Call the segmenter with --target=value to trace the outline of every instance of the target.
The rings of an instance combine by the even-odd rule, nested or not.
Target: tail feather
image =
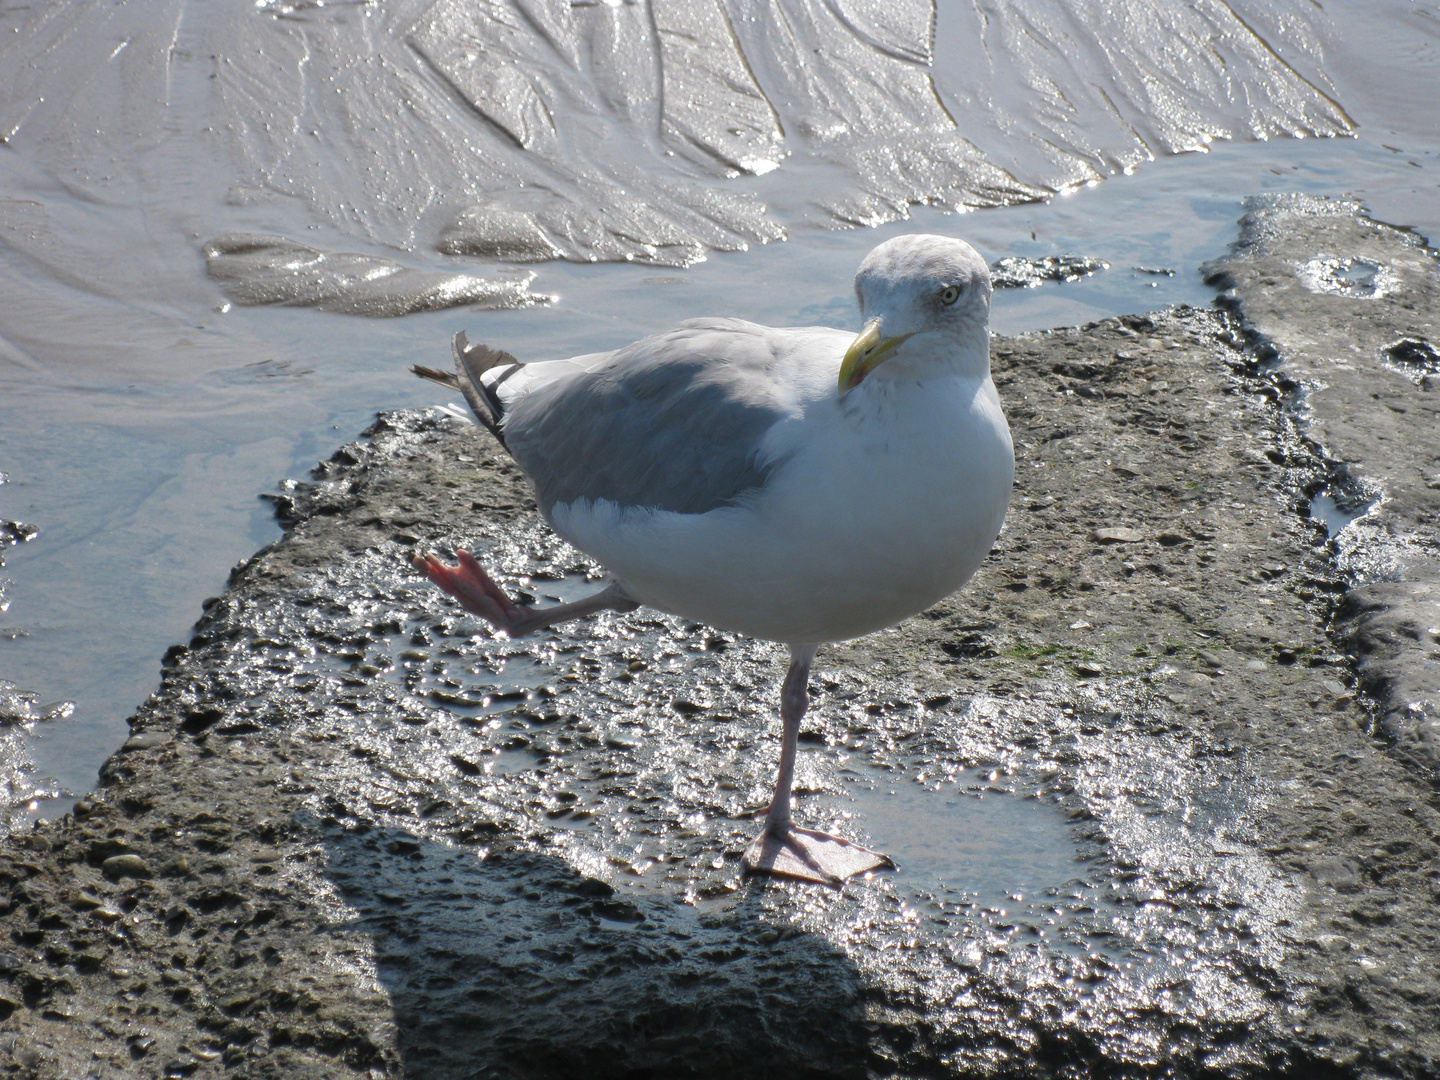
[[[501,428],[504,410],[502,402],[484,384],[482,376],[492,369],[503,365],[520,366],[517,360],[509,353],[481,344],[471,344],[463,330],[455,335],[452,344],[456,372],[452,374],[419,365],[413,365],[411,369],[414,374],[461,392],[478,420],[504,445],[505,441]]]
[[[411,372],[420,377],[444,386],[457,392],[461,392],[461,384],[457,376],[451,373],[417,364],[411,366]]]

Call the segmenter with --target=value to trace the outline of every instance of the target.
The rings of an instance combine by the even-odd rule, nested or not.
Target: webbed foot
[[[746,849],[742,861],[747,873],[766,873],[819,883],[839,889],[846,878],[878,868],[894,868],[894,864],[888,856],[831,834],[799,827],[788,821],[768,821],[761,833]]]

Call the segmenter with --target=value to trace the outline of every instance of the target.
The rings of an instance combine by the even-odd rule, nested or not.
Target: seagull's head
[[[987,264],[970,245],[956,238],[934,235],[909,235],[892,238],[873,249],[860,266],[855,283],[864,328],[844,356],[838,384],[842,393],[856,386],[884,363],[889,373],[919,377],[941,373],[988,375],[988,318],[992,287]]]

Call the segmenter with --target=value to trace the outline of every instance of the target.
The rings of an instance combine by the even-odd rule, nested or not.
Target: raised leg
[[[781,690],[781,715],[783,726],[782,754],[775,791],[760,835],[748,846],[742,861],[747,872],[773,874],[816,882],[838,888],[846,878],[878,867],[894,865],[887,856],[833,835],[796,826],[791,819],[791,800],[800,724],[808,706],[808,680],[816,649],[815,645],[791,645],[791,663]]]
[[[555,624],[608,609],[624,612],[633,610],[640,605],[627,595],[619,584],[613,584],[592,596],[576,602],[540,609],[517,604],[494,582],[469,552],[458,551],[458,566],[446,566],[434,553],[415,557],[413,564],[443,591],[452,596],[468,611],[483,618],[513,639]]]

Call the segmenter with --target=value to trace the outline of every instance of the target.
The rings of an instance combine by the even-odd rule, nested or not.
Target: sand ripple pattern
[[[244,5],[98,2],[40,3],[0,16],[0,137],[68,184],[123,191],[167,208],[184,203],[205,223],[199,238],[320,227],[306,242],[331,251],[358,241],[431,259],[629,261],[674,266],[781,238],[795,226],[844,227],[893,220],[917,203],[967,209],[1032,199],[1218,139],[1338,135],[1354,128],[1319,72],[1328,25],[1321,10],[1301,0],[1143,0],[1109,7],[1052,0],[984,0],[973,7],[911,0],[425,0],[327,5],[270,0]],[[57,272],[86,260],[33,250]],[[77,271],[88,281],[106,272],[91,264]]]

